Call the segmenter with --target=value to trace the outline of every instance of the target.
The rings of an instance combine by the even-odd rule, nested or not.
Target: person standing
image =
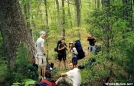
[[[46,33],[47,32],[43,31],[38,32],[40,33],[40,36],[37,40],[35,44],[35,48],[37,52],[35,59],[35,64],[39,65],[38,66],[38,75],[39,79],[45,79],[46,65],[47,65],[46,56],[44,44],[44,39],[46,35]],[[41,75],[42,72],[42,77]]]
[[[94,53],[95,51],[95,43],[96,41],[94,37],[92,36],[94,35],[89,35],[87,39],[88,42],[89,40],[89,47],[88,48],[91,53]]]
[[[73,66],[77,65],[78,56],[77,58],[78,53],[76,48],[75,47],[73,42],[70,42],[69,45],[70,51],[72,55],[72,63],[75,65]]]
[[[60,75],[61,77],[56,81],[56,85],[58,86],[63,83],[64,84],[66,84],[68,86],[80,86],[81,84],[81,77],[80,70],[75,66],[74,65],[72,62],[68,64],[70,65],[69,66],[70,70],[69,71],[65,73],[61,73]]]
[[[61,62],[63,59],[64,66],[66,70],[66,52],[67,48],[64,37],[62,40],[61,38],[61,42],[58,46],[58,61],[59,59],[58,69],[60,69]]]

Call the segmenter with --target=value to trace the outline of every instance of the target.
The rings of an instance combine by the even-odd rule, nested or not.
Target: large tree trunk
[[[17,56],[16,54],[18,46],[20,43],[25,42],[27,45],[30,52],[32,50],[34,53],[34,49],[30,33],[29,29],[28,29],[24,20],[24,16],[23,16],[21,11],[20,8],[18,0],[1,0],[0,5],[0,29],[2,33],[3,39],[4,39],[5,51],[8,63],[8,67],[9,69],[13,69],[15,65],[16,61],[16,56]]]

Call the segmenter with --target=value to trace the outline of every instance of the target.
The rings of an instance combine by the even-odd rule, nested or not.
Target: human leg
[[[73,83],[71,79],[70,80],[67,76],[65,77],[60,77],[56,82],[56,84],[57,86],[61,84],[66,84],[68,86],[73,86]]]
[[[37,70],[39,79],[41,79],[42,78],[41,73],[41,66],[40,65],[41,61],[41,57],[37,55],[36,59],[36,63],[38,66],[38,72]]]
[[[42,73],[43,79],[47,79],[45,77],[46,67],[47,63],[46,58],[45,56],[42,56],[43,63],[42,64]]]
[[[63,61],[65,69],[66,69],[66,54],[64,54],[63,57]]]
[[[94,47],[90,45],[89,50],[90,48],[90,54],[94,53],[93,52],[93,49]]]
[[[62,57],[62,55],[60,54],[58,54],[58,61],[59,59],[58,68],[59,70],[60,68]]]

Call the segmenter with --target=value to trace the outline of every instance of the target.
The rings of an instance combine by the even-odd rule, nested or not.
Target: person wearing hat
[[[37,40],[35,44],[35,48],[37,52],[36,55],[35,60],[35,64],[39,65],[38,66],[38,75],[39,79],[45,79],[46,66],[47,64],[46,58],[45,53],[46,55],[44,45],[44,39],[46,35],[46,32],[45,31],[41,31],[39,32],[40,36]],[[41,74],[41,70],[42,72],[42,77]]]
[[[75,65],[73,66],[77,65],[77,57],[78,53],[76,48],[75,47],[73,42],[70,42],[69,45],[70,51],[72,54],[72,63]]]

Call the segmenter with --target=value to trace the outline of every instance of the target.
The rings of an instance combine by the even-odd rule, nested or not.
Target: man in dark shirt
[[[96,42],[95,38],[91,35],[89,35],[87,39],[88,42],[89,40],[89,51],[93,53],[95,52],[95,42]]]
[[[65,68],[66,70],[66,51],[67,47],[65,43],[65,39],[62,39],[60,44],[58,46],[58,55],[59,65],[58,66],[60,70],[61,61],[63,60]]]

